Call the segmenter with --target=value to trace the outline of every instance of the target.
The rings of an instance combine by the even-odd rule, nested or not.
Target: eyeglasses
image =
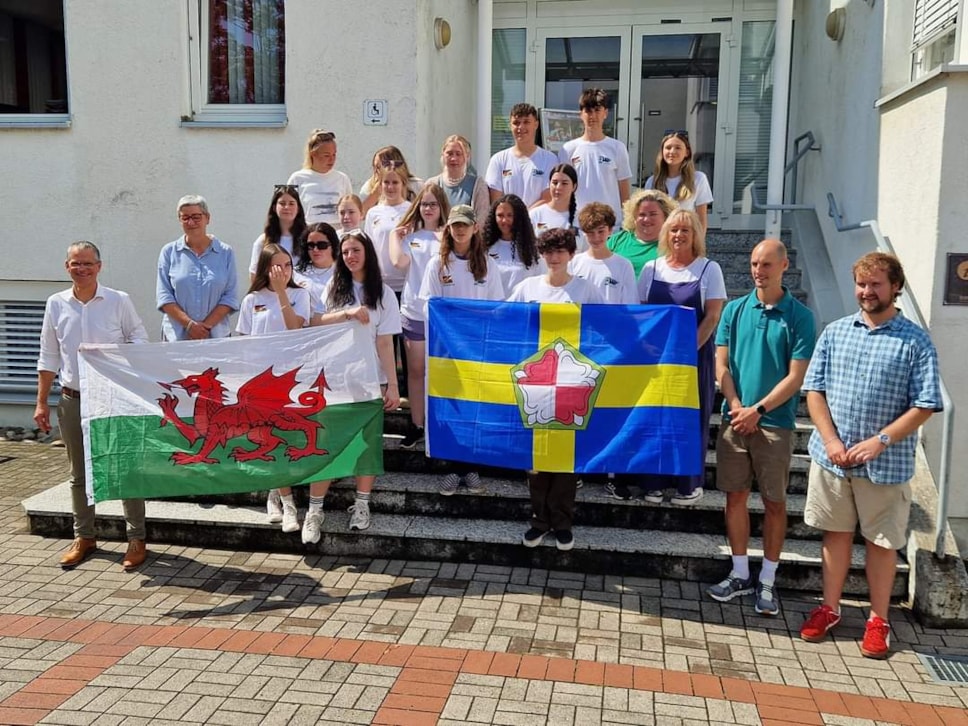
[[[72,261],[67,264],[70,269],[92,269],[100,264],[100,261],[94,262],[82,262]]]
[[[186,223],[190,221],[198,223],[204,219],[205,215],[200,213],[188,215],[180,215],[179,218],[181,222]]]
[[[396,169],[402,167],[404,164],[404,162],[397,160],[387,159],[385,160],[381,160],[380,164],[383,169]]]
[[[429,201],[425,202],[423,201],[418,204],[422,208],[435,208],[439,207],[438,202],[434,201]]]
[[[666,129],[663,133],[664,136],[674,135],[678,137],[688,139],[689,134],[687,130],[683,129]]]
[[[317,242],[307,242],[306,246],[308,250],[323,250],[328,249],[330,245],[328,241],[321,241]]]
[[[298,196],[298,185],[284,184],[275,184],[274,187],[274,193],[287,193],[293,195]]]

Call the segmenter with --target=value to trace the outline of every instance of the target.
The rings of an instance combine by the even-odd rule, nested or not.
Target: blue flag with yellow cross
[[[427,346],[427,453],[433,457],[508,468],[554,472],[698,475],[703,469],[699,414],[695,311],[677,306],[606,305],[577,305],[569,303],[512,303],[432,298],[428,307]]]

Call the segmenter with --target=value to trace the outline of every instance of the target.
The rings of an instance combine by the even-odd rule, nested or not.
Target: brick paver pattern
[[[98,553],[72,572],[61,571],[56,561],[67,542],[29,535],[20,501],[66,478],[64,451],[44,445],[1,443],[0,496],[0,723],[101,724],[350,724],[720,724],[968,724],[968,688],[934,684],[914,653],[968,654],[968,632],[924,629],[902,608],[892,610],[894,652],[886,662],[861,658],[858,646],[865,612],[860,602],[844,608],[844,621],[828,642],[808,645],[798,638],[799,625],[816,598],[785,593],[781,617],[770,620],[754,614],[749,602],[720,604],[702,598],[698,583],[491,566],[203,550],[149,543],[149,561],[135,574],[120,571],[124,543],[100,541]]]

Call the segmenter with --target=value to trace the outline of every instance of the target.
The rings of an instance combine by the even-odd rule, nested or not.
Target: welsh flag
[[[137,345],[91,345],[80,348],[81,405],[89,499],[96,501],[255,491],[359,474],[383,474],[382,444],[383,409],[375,348],[370,332],[356,323],[311,328],[263,336]]]

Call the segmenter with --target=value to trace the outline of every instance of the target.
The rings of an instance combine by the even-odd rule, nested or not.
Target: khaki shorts
[[[906,546],[911,500],[910,484],[878,485],[863,477],[850,476],[842,478],[813,462],[810,468],[807,498],[804,513],[804,521],[812,527],[826,531],[854,532],[859,521],[861,533],[865,539],[882,548],[897,550]]]
[[[741,435],[724,422],[720,427],[716,445],[717,463],[717,489],[726,492],[749,491],[752,486],[752,481],[755,476],[761,496],[767,500],[780,503],[785,502],[794,440],[792,430],[762,427],[752,435]]]

